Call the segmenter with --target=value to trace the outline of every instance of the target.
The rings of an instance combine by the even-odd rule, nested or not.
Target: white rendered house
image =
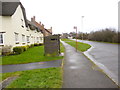
[[[23,46],[32,44],[37,43],[43,43],[43,34],[39,27],[38,27],[31,22],[27,20],[26,15],[25,9],[22,4],[18,1],[19,2],[4,2],[0,3],[0,10],[1,8],[0,13],[0,47],[3,46],[7,45],[11,45],[12,47],[19,46]],[[11,0],[7,0],[9,1]],[[1,6],[2,4],[2,8]]]

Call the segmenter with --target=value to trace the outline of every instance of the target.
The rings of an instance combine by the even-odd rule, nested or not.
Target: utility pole
[[[83,40],[83,20],[84,16],[81,16],[81,21],[82,33],[82,42]]]
[[[77,51],[78,45],[77,38],[78,34],[77,36],[77,26],[74,26],[74,29],[76,29],[76,53]]]

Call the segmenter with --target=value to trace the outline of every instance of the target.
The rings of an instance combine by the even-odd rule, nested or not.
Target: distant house
[[[10,2],[11,0],[2,0],[3,2],[1,4],[0,2],[0,22],[1,20],[0,25],[0,46],[11,45],[13,47],[17,46],[21,46],[28,45],[36,43],[43,43],[43,32],[41,28],[34,23],[28,20],[27,21],[25,9],[19,0],[12,0],[14,1],[16,2]],[[8,1],[9,2],[6,2],[3,1]],[[1,6],[2,4],[2,8]]]
[[[62,39],[68,39],[69,35],[68,33],[62,33],[61,38]]]
[[[52,34],[52,27],[49,29],[47,29],[43,26],[45,25],[40,22],[38,23],[35,18],[35,17],[34,15],[31,19],[32,24],[33,23],[41,29],[43,33],[44,37],[47,36],[53,35]]]

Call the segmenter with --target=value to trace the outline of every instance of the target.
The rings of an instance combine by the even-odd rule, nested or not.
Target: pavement
[[[119,60],[118,57],[119,59],[118,47],[120,47],[120,46],[119,44],[115,44],[107,43],[98,42],[83,40],[78,40],[78,42],[81,42],[89,44],[93,47],[91,48],[87,51],[83,53],[95,63],[103,70],[104,70],[104,71],[116,84],[120,85],[120,83],[118,81],[118,64],[120,64],[120,62],[117,60]]]
[[[14,72],[17,71],[32,70],[33,69],[45,68],[56,67],[60,67],[62,62],[62,60],[52,60],[54,61],[40,62],[32,63],[24,64],[10,65],[0,65],[0,73]]]
[[[63,88],[118,88],[118,86],[109,78],[102,72],[102,70],[89,60],[83,53],[78,51],[76,53],[76,49],[73,47],[69,45],[62,41],[62,42],[65,47],[65,57],[63,69]]]

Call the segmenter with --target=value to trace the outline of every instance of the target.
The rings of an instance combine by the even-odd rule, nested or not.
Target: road
[[[92,47],[92,48],[85,52],[84,53],[85,55],[93,61],[100,67],[102,68],[100,69],[103,69],[106,74],[114,81],[118,84],[118,44],[113,44],[105,43],[90,41],[82,40],[84,41],[80,40],[77,40],[80,42],[87,43],[91,45]]]
[[[118,86],[109,78],[102,72],[101,73],[101,69],[97,66],[92,63],[82,52],[76,52],[76,49],[64,42],[62,42],[65,48],[65,56],[64,60],[63,73],[64,73],[63,76],[63,83],[62,88],[114,88],[113,90],[116,90]],[[91,89],[93,90],[95,89]]]

